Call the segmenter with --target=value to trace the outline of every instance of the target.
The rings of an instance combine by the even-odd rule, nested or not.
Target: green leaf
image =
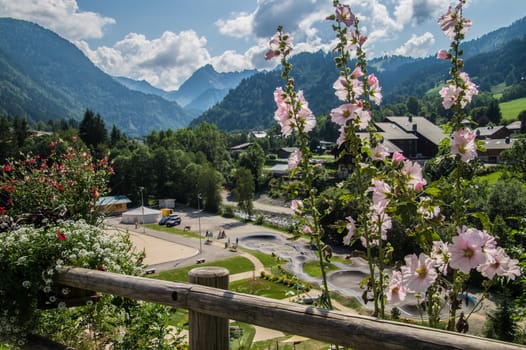
[[[488,215],[486,213],[478,212],[474,212],[476,213],[472,213],[471,216],[476,218],[480,220],[485,231],[491,231],[491,222]]]

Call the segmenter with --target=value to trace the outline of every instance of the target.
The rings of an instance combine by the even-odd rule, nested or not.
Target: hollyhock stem
[[[314,174],[312,165],[310,164],[311,154],[307,132],[314,127],[315,122],[311,122],[310,117],[315,121],[314,117],[308,108],[307,103],[303,98],[302,92],[296,93],[293,78],[289,76],[292,66],[288,61],[287,58],[292,49],[291,38],[289,34],[283,33],[281,25],[279,26],[276,34],[271,40],[271,49],[267,54],[267,58],[271,58],[276,56],[280,56],[283,69],[281,75],[286,82],[285,90],[282,94],[287,97],[278,96],[278,100],[286,105],[286,115],[280,115],[280,122],[282,125],[282,132],[286,129],[287,135],[295,131],[299,142],[299,147],[301,154],[301,158],[298,166],[301,170],[304,187],[307,193],[307,197],[306,204],[311,211],[312,223],[312,237],[319,253],[319,263],[322,276],[322,294],[323,306],[332,309],[332,303],[329,292],[323,247],[323,242],[321,238],[320,218],[316,205],[316,190],[314,186]],[[278,105],[278,111],[284,106]],[[304,219],[308,216],[303,211]]]
[[[379,272],[379,279],[378,283],[377,294],[375,295],[375,299],[379,299],[380,303],[380,318],[385,318],[385,309],[384,286],[384,251],[383,242],[381,236],[382,235],[381,231],[381,227],[382,223],[380,218],[379,221],[379,231],[378,248],[379,260],[378,264]]]

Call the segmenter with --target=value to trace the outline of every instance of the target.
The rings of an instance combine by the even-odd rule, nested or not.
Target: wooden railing
[[[402,323],[387,321],[365,316],[353,315],[329,310],[235,292],[209,286],[214,285],[223,289],[225,279],[228,287],[228,270],[221,268],[204,267],[195,269],[190,272],[190,280],[199,284],[172,282],[78,268],[65,268],[57,274],[56,281],[67,286],[81,288],[190,310],[189,325],[189,342],[191,350],[215,349],[219,350],[228,349],[228,320],[235,320],[327,342],[357,349],[408,349],[412,350],[423,349],[464,349],[483,350],[526,349],[522,346],[468,335],[444,331]]]

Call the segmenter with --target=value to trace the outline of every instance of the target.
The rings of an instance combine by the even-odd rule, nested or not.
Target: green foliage
[[[524,179],[526,179],[526,138],[520,138],[515,140],[513,144],[512,148],[502,152],[502,159],[503,163],[509,166],[513,173],[516,173]]]
[[[251,218],[253,211],[253,202],[255,189],[253,176],[250,170],[243,167],[237,169],[234,180],[234,186],[232,192],[238,202],[238,207]]]
[[[523,182],[513,178],[498,181],[492,188],[489,194],[487,210],[489,217],[493,220],[497,215],[505,218],[522,217],[526,211],[526,188]]]
[[[12,216],[19,216],[25,214],[43,215],[50,219],[83,219],[90,223],[96,223],[99,217],[98,212],[94,210],[96,202],[100,195],[106,193],[108,180],[112,171],[105,158],[100,161],[95,161],[88,152],[82,151],[81,144],[73,142],[69,143],[58,140],[52,143],[50,158],[29,154],[22,160],[11,159],[3,166],[0,181],[0,206],[5,207]]]
[[[501,298],[497,304],[498,306],[497,310],[492,314],[488,314],[488,318],[485,325],[484,334],[486,337],[500,340],[508,342],[513,342],[517,336],[518,330],[518,325],[515,318],[516,313],[513,306],[513,302],[506,295]]]
[[[252,180],[255,185],[254,190],[258,187],[257,185],[258,179],[261,178],[263,166],[265,162],[265,154],[263,149],[258,143],[254,143],[248,147],[248,149],[240,153],[236,162],[238,168],[243,168],[247,169],[251,172],[252,176]]]
[[[99,146],[108,142],[108,134],[105,125],[104,121],[99,114],[95,115],[91,110],[86,110],[83,120],[79,123],[79,137],[84,141],[85,145],[89,147],[92,151],[96,150]]]

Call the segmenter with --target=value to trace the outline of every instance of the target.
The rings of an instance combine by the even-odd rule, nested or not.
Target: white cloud
[[[227,20],[220,19],[214,23],[219,29],[222,34],[234,37],[241,38],[251,34],[253,29],[253,14],[241,13],[232,18]]]
[[[37,23],[51,30],[72,41],[83,39],[96,38],[101,38],[103,35],[103,30],[106,25],[115,23],[114,19],[109,17],[105,17],[97,13],[92,12],[80,11],[78,6],[76,0],[0,0],[0,16],[26,20]]]
[[[199,37],[193,30],[178,33],[164,32],[160,38],[149,40],[143,34],[131,33],[111,47],[102,46],[92,51],[85,42],[81,42],[76,45],[99,67],[109,74],[115,76],[124,76],[139,80],[143,79],[160,88],[171,90],[178,88],[195,70],[208,63],[211,58],[209,53],[205,47],[207,42],[204,37]]]
[[[435,38],[433,34],[429,32],[427,32],[420,36],[413,34],[410,39],[406,42],[400,47],[394,50],[394,54],[399,55],[409,56],[416,57],[423,57],[428,55],[431,48],[435,43]]]
[[[444,10],[446,6],[443,0],[400,0],[400,1],[395,10],[395,15],[398,21],[403,24],[410,23],[414,25],[421,24],[428,20],[432,19],[434,20],[439,12]]]

